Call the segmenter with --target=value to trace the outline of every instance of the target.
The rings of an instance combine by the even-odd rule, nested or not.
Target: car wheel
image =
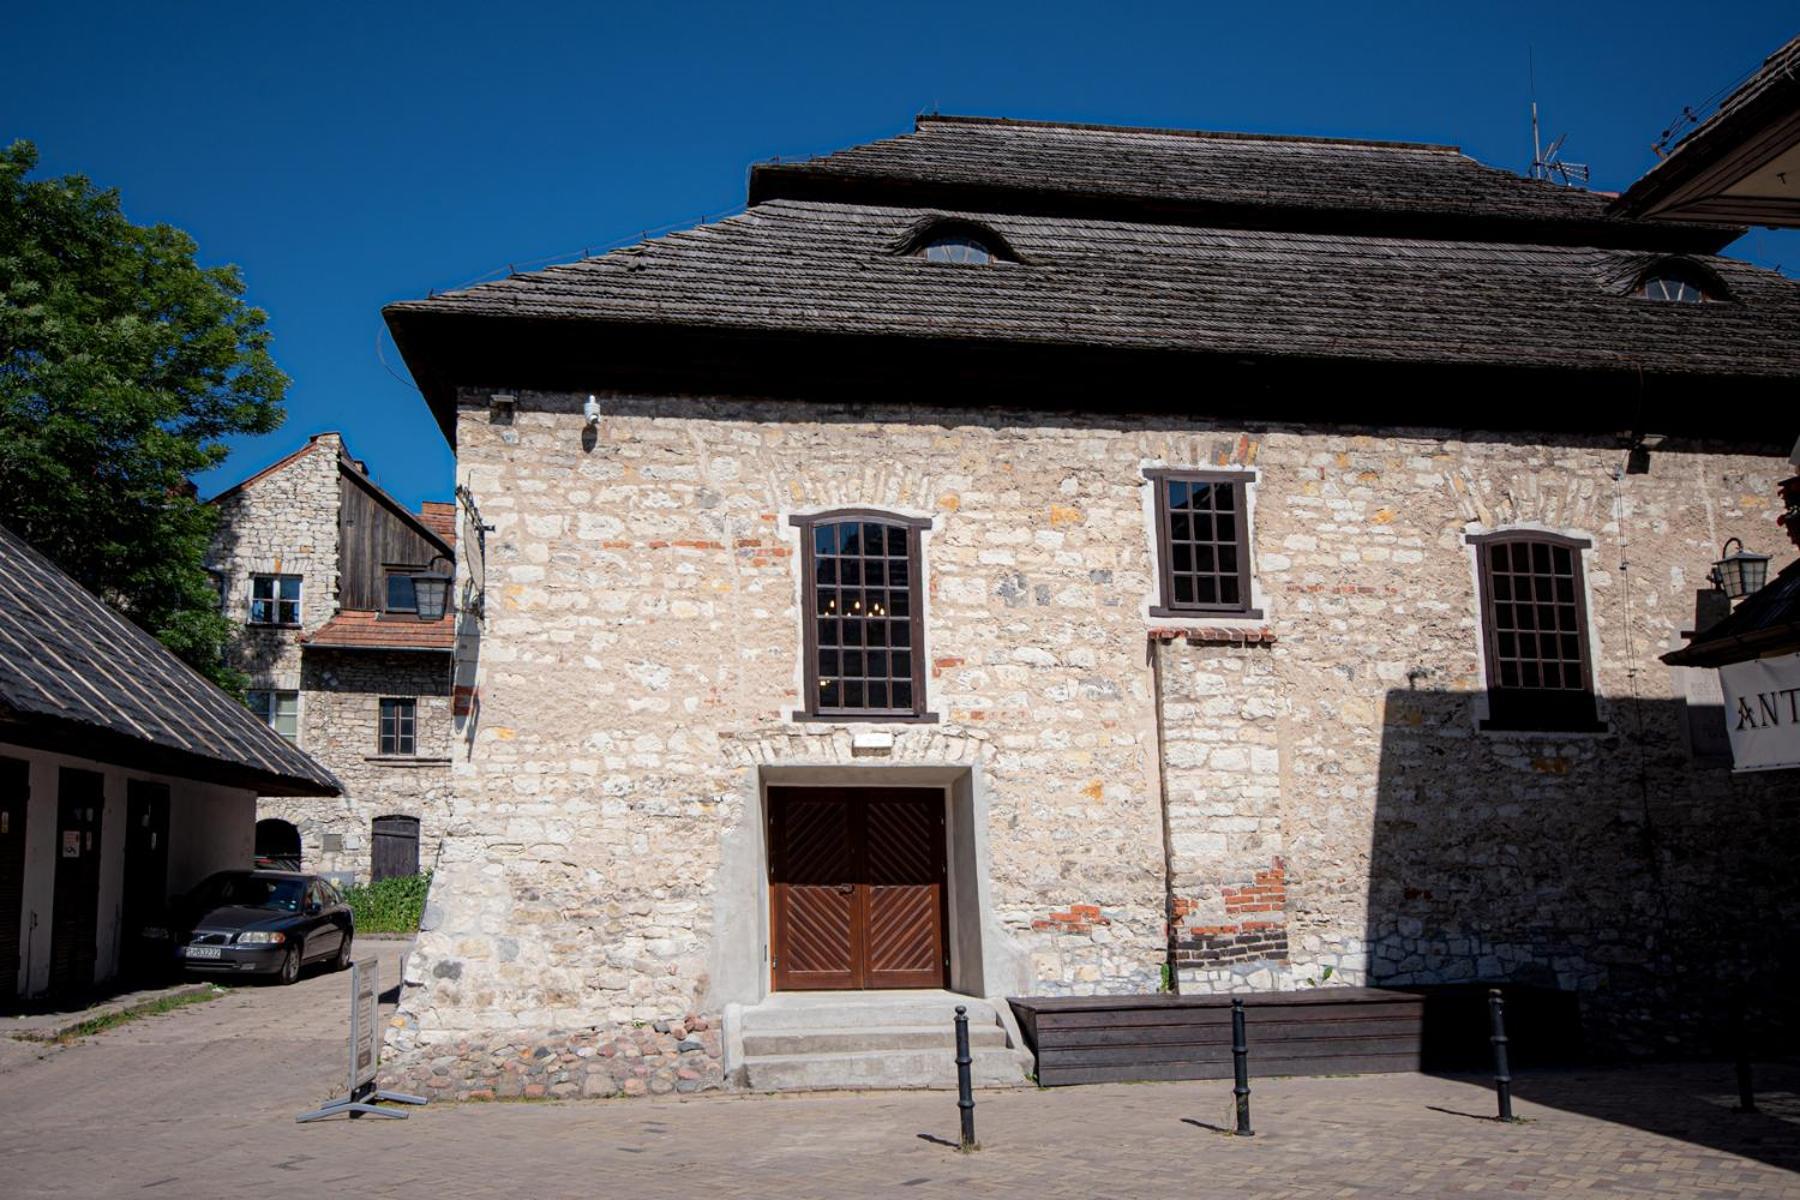
[[[301,962],[298,946],[290,946],[283,957],[278,974],[278,982],[282,985],[290,985],[297,981],[300,973]]]
[[[352,962],[352,939],[350,935],[345,935],[333,960],[331,970],[336,971],[342,971],[348,969]]]

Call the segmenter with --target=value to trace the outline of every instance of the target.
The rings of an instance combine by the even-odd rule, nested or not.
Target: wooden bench
[[[1231,996],[1154,995],[1010,999],[1027,1044],[1036,1056],[1038,1083],[1043,1086],[1121,1081],[1224,1079],[1232,1077]],[[1253,1076],[1304,1075],[1412,1071],[1422,1068],[1426,996],[1416,992],[1365,988],[1329,987],[1245,996],[1249,1064]]]

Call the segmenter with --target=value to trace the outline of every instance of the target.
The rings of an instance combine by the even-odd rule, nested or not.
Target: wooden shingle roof
[[[964,118],[920,118],[915,132],[804,162],[757,166],[745,213],[602,255],[385,308],[389,328],[447,436],[454,442],[459,389],[640,392],[919,399],[958,406],[1030,402],[1097,412],[1183,394],[1204,378],[1212,415],[1251,395],[1262,418],[1332,419],[1321,398],[1352,370],[1369,396],[1356,419],[1615,432],[1648,420],[1667,433],[1746,434],[1695,417],[1693,379],[1729,383],[1750,406],[1800,380],[1800,286],[1717,253],[1736,230],[1619,218],[1603,196],[1518,177],[1441,146],[1057,125]],[[936,223],[963,233],[985,229],[1012,260],[976,266],[931,262],[912,252]],[[1715,281],[1718,304],[1656,304],[1636,294],[1643,275],[1672,258],[1682,272]],[[1497,403],[1475,404],[1469,387],[1488,389]]]
[[[61,751],[143,770],[249,788],[267,795],[336,796],[343,790],[333,775],[6,529],[0,527],[0,741]]]
[[[1587,244],[1666,246],[1682,240],[1682,249],[1717,249],[1727,240],[1716,230],[1699,230],[1618,219],[1605,195],[1531,179],[1480,162],[1451,145],[1103,126],[955,116],[921,116],[912,132],[803,161],[759,163],[751,172],[750,204],[781,198],[945,205],[999,211],[1134,216],[1216,225],[1470,235],[1494,240],[1577,241]]]
[[[1730,302],[1704,305],[1657,304],[1635,295],[1635,280],[1665,255],[1641,251],[1214,228],[1035,215],[959,213],[813,201],[771,200],[735,217],[598,257],[387,308],[396,327],[434,314],[766,331],[988,340],[1442,364],[1630,368],[1679,375],[1722,373],[1800,378],[1800,287],[1776,274],[1716,255],[1682,256],[1724,282]],[[1004,237],[1021,261],[976,267],[931,262],[900,251],[921,223],[942,218],[975,220]]]

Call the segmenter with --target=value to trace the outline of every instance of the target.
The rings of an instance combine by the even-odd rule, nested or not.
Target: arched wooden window
[[[404,815],[389,815],[375,818],[372,824],[371,882],[393,877],[415,876],[420,872],[419,850],[420,826],[418,818]]]
[[[816,719],[926,720],[925,689],[920,534],[930,521],[870,510],[847,510],[790,518],[802,532],[805,679],[804,716]]]
[[[1586,612],[1582,553],[1591,542],[1536,530],[1513,530],[1469,537],[1478,557],[1484,643],[1488,673],[1489,718],[1484,727],[1501,730],[1581,731],[1598,729]]]

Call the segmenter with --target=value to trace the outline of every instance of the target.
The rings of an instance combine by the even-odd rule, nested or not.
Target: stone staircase
[[[961,1003],[969,1012],[973,1083],[978,1087],[1024,1085],[1031,1061],[994,1006],[985,1000],[941,991],[876,991],[857,993],[777,993],[737,1014],[742,1048],[742,1083],[752,1091],[956,1088],[954,1008]]]

